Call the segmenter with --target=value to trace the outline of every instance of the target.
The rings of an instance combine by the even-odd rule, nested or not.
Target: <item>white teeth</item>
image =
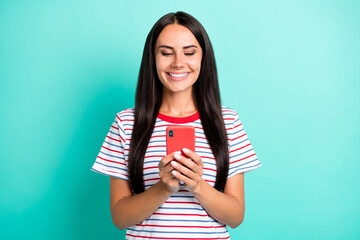
[[[177,78],[183,77],[187,75],[188,75],[188,73],[180,74],[175,74],[169,73],[170,76],[175,77],[179,77]]]

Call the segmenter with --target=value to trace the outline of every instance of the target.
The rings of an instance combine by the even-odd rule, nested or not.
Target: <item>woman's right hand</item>
[[[179,152],[174,152],[167,155],[162,158],[158,165],[159,170],[159,174],[161,178],[161,180],[165,185],[168,191],[173,192],[173,193],[178,191],[180,188],[180,181],[173,176],[171,172],[171,171],[175,169],[171,166],[170,162],[173,160],[174,160],[174,154],[176,153],[181,154],[180,150]]]

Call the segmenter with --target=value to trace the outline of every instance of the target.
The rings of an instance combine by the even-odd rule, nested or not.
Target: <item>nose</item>
[[[181,54],[174,54],[174,58],[172,63],[172,67],[175,68],[182,68],[184,66],[183,59]]]

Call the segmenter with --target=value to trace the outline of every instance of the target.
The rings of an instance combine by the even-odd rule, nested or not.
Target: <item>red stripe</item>
[[[229,109],[222,109],[223,114],[224,113],[227,112],[234,113],[234,111]]]
[[[196,140],[197,138],[201,139],[205,139],[207,138],[203,137],[196,136]]]
[[[177,213],[153,213],[153,215],[162,215],[177,216],[195,216],[206,217],[210,215],[205,214],[193,214]]]
[[[215,181],[209,180],[205,180],[206,182],[215,183]]]
[[[246,133],[244,133],[244,134],[233,139],[231,140],[233,141],[246,135]]]
[[[144,158],[158,157],[161,157],[162,158],[166,155],[151,155],[149,156],[145,156]]]
[[[200,156],[200,158],[205,158],[214,160],[214,158],[212,157]]]
[[[118,130],[120,129],[114,126],[111,126],[111,127],[116,129]]]
[[[147,225],[141,224],[136,224],[136,226],[145,227],[176,227],[193,228],[221,228],[225,227],[225,225],[221,226],[189,226],[173,225],[155,225],[145,224]]]
[[[162,125],[158,125],[153,128],[159,128],[163,127],[174,126],[174,124],[166,124]],[[202,130],[202,128],[200,127],[192,126],[196,129]]]
[[[158,166],[153,166],[151,167],[144,167],[143,170],[153,169],[154,168],[158,168]]]
[[[99,168],[103,171],[113,173],[121,175],[125,177],[126,178],[128,178],[128,176],[120,173],[108,170],[107,170],[103,168]]]
[[[99,156],[96,156],[99,158],[105,161],[114,163],[118,164],[127,166],[126,165],[126,164],[119,162],[106,159]]]
[[[252,144],[249,143],[248,144],[244,146],[234,150],[233,150],[228,153],[231,153],[244,148]]]
[[[122,141],[115,139],[108,136],[106,137],[109,138],[115,141],[120,142]]]
[[[116,115],[117,119],[122,123],[122,120],[118,117],[120,116]]]
[[[235,126],[234,125],[234,129],[242,125],[242,123],[239,124]]]
[[[229,239],[230,237],[231,236],[220,238],[216,237],[218,238],[183,238],[167,237],[158,237],[144,236],[138,235],[126,234],[126,236],[129,236],[139,238],[157,239],[165,239],[182,240],[187,240],[191,239],[196,240],[208,240],[225,239]]]
[[[253,156],[256,155],[254,154],[256,153],[252,154],[248,156],[243,158],[230,163],[231,164],[238,162]]]
[[[115,139],[108,136],[106,137],[109,138],[115,141],[122,142],[119,140]],[[124,142],[126,141],[120,136],[122,135],[119,135],[120,137],[123,141]]]
[[[158,114],[158,118],[165,121],[172,123],[188,123],[193,122],[199,119],[199,114],[197,111],[195,114],[185,117],[173,117],[169,116],[159,113]]]
[[[151,178],[153,179],[147,179],[143,181],[145,182],[155,180],[160,180],[162,178]]]
[[[119,174],[116,172],[112,171],[103,169],[104,170],[112,173]]]
[[[160,135],[156,136],[151,136],[151,139],[157,137],[165,137],[167,135]]]
[[[216,169],[204,168],[202,168],[206,170],[215,171],[216,173]]]
[[[110,149],[104,146],[101,147],[104,148],[110,151],[115,152],[122,154],[125,154],[123,152]]]

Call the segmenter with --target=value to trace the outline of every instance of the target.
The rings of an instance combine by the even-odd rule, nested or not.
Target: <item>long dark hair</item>
[[[203,53],[199,77],[193,86],[193,91],[194,101],[197,107],[204,131],[216,161],[217,170],[215,188],[220,191],[223,191],[226,183],[229,166],[229,155],[226,131],[223,118],[214,52],[209,38],[201,23],[192,16],[184,12],[178,11],[179,12],[166,14],[157,21],[148,34],[144,48],[136,92],[135,101],[135,118],[132,135],[129,154],[129,177],[131,186],[134,193],[137,194],[144,191],[143,170],[144,158],[154,127],[157,116],[161,105],[163,86],[159,79],[156,69],[154,52],[155,44],[159,35],[165,26],[176,23],[186,27],[192,32],[200,45]]]

